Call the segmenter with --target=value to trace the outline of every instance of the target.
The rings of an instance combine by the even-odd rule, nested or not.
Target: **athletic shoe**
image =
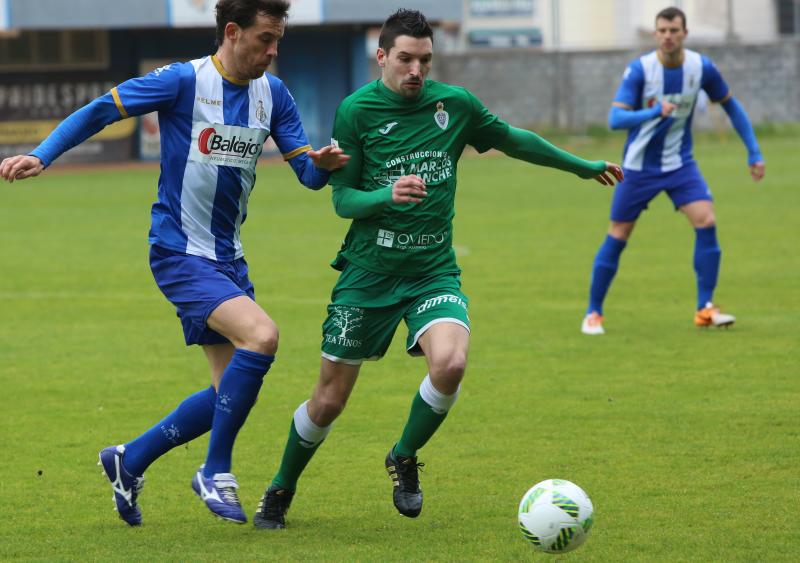
[[[586,315],[582,322],[581,331],[583,334],[592,335],[601,335],[605,333],[602,325],[603,317],[595,311]]]
[[[695,325],[699,327],[707,327],[711,326],[722,327],[728,327],[734,324],[735,320],[736,320],[734,316],[721,312],[719,308],[708,302],[704,308],[697,311],[694,320]]]
[[[294,495],[294,492],[271,485],[267,488],[258,505],[257,511],[253,519],[254,526],[263,529],[285,529],[285,516],[288,511]]]
[[[141,512],[136,500],[144,485],[144,476],[133,476],[124,468],[123,461],[125,450],[123,445],[105,447],[99,454],[99,464],[104,468],[101,474],[105,475],[111,483],[115,507],[121,519],[131,526],[141,525]]]
[[[385,465],[390,478],[393,483],[393,501],[396,508],[402,515],[412,518],[416,517],[421,513],[423,498],[423,494],[419,486],[418,470],[425,465],[417,462],[417,457],[394,456],[392,448],[386,456]]]
[[[234,475],[230,473],[216,473],[210,478],[205,478],[203,474],[203,465],[192,478],[192,487],[196,494],[201,498],[212,513],[220,518],[237,523],[244,524],[247,520],[238,497],[237,490],[239,486]]]

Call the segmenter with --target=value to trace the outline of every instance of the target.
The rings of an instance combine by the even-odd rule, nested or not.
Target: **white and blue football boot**
[[[103,467],[102,473],[107,477],[111,484],[113,491],[113,498],[119,517],[131,526],[141,525],[142,520],[141,511],[136,500],[144,485],[144,476],[133,476],[124,468],[123,461],[125,450],[123,445],[105,447],[99,454],[99,464]]]
[[[239,500],[237,490],[239,486],[235,476],[230,473],[216,473],[210,479],[203,476],[203,466],[201,466],[192,479],[192,488],[214,515],[226,520],[242,524],[246,523],[247,519]]]

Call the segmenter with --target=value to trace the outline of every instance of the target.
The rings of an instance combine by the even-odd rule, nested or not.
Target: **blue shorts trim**
[[[666,191],[676,209],[689,203],[702,200],[714,201],[711,192],[695,162],[691,161],[677,170],[663,173],[644,172],[624,169],[625,178],[615,189],[611,206],[610,220],[621,222],[631,222],[637,220],[642,211],[648,208],[649,203],[662,191]]]
[[[207,320],[211,313],[222,303],[230,299],[244,295],[254,299],[254,287],[248,276],[248,267],[246,261],[242,258],[229,262],[217,262],[203,257],[184,254],[153,245],[150,250],[150,267],[156,282],[161,291],[174,306],[182,324],[186,345],[199,344],[218,344],[230,342],[227,338],[208,327]]]

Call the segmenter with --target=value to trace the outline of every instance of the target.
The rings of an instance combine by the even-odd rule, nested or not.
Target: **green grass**
[[[146,525],[129,530],[112,512],[111,492],[94,465],[99,448],[132,439],[209,380],[201,351],[185,348],[175,312],[154,286],[148,267],[146,237],[157,172],[149,170],[47,174],[39,179],[0,187],[0,382],[4,394],[0,440],[0,559],[95,560],[517,560],[537,557],[515,527],[517,502],[530,485],[549,476],[573,480],[591,494],[597,521],[587,545],[562,559],[593,561],[791,561],[800,551],[800,434],[800,359],[798,329],[800,271],[796,136],[773,134],[761,140],[768,163],[767,179],[757,186],[748,179],[743,148],[735,136],[701,137],[695,153],[716,197],[723,264],[717,299],[739,318],[732,331],[694,329],[693,231],[661,195],[638,225],[606,304],[606,336],[592,339],[579,334],[592,258],[604,235],[611,192],[599,185],[495,155],[462,159],[455,235],[473,324],[470,364],[462,395],[445,425],[422,454],[426,509],[418,520],[403,519],[393,509],[382,459],[402,428],[411,398],[425,372],[424,362],[404,356],[401,336],[383,361],[366,365],[347,410],[304,475],[284,533],[263,533],[213,520],[188,488],[190,477],[204,456],[207,438],[176,449],[150,468],[141,502]],[[238,439],[234,461],[244,505],[250,515],[279,462],[292,412],[308,395],[318,374],[320,325],[336,273],[328,267],[347,225],[333,215],[328,196],[298,189],[287,165],[262,167],[243,236],[259,301],[281,326],[281,351],[254,411]],[[617,159],[620,137],[571,141],[566,146],[585,156]]]

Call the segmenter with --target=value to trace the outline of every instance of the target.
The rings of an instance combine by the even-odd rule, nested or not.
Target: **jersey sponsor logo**
[[[192,133],[192,142],[189,155],[190,160],[198,162],[242,168],[254,169],[257,160],[263,149],[263,145],[269,132],[265,129],[256,129],[234,126],[201,122],[194,122]]]
[[[379,128],[379,132],[383,135],[387,135],[391,130],[393,128],[399,123],[397,122],[393,122],[386,124],[386,126],[382,128]]]
[[[376,245],[388,248],[396,248],[402,250],[406,250],[413,249],[417,250],[424,249],[444,243],[450,233],[448,231],[440,233],[399,233],[379,228],[376,240]]]
[[[442,101],[437,102],[436,110],[437,110],[434,114],[434,119],[436,123],[442,130],[446,129],[449,123],[449,113],[444,110],[444,105]]]
[[[670,116],[674,119],[684,119],[688,118],[692,111],[696,98],[696,93],[688,94],[673,93],[663,95],[661,99],[664,101],[674,104],[677,106]]]
[[[395,235],[394,231],[383,230],[385,229],[379,229],[376,241],[377,245],[389,248],[393,247]]]
[[[449,294],[445,294],[436,297],[430,298],[417,307],[417,314],[421,314],[427,310],[445,303],[453,303],[460,306],[466,310],[467,308],[467,303],[461,298],[455,295]]]
[[[362,326],[362,322],[364,318],[364,309],[356,307],[344,306],[333,306],[331,322],[334,328],[340,329],[334,334],[324,333],[325,342],[349,348],[356,348],[361,347],[363,341],[348,336],[352,331]]]
[[[444,151],[419,151],[393,158],[384,163],[384,169],[374,176],[373,180],[379,185],[386,187],[391,186],[402,176],[412,174],[418,175],[425,181],[426,185],[431,186],[444,183],[454,175],[453,162],[448,153]]]

